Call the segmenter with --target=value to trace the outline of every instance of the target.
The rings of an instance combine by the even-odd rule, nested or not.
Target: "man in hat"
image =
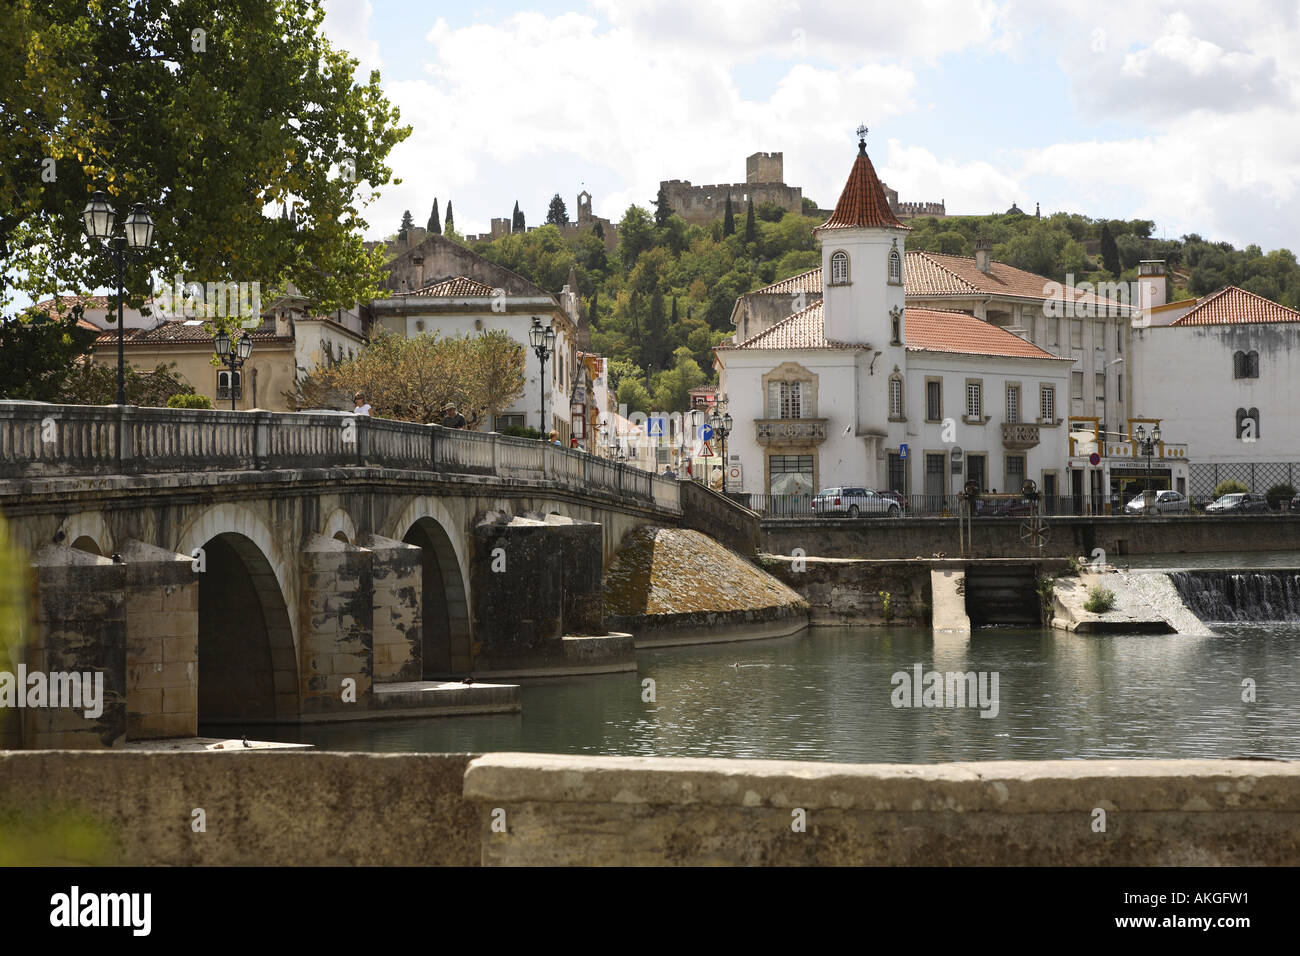
[[[448,428],[463,429],[467,428],[467,422],[465,418],[456,411],[456,406],[454,402],[448,402],[444,405],[443,412],[443,417],[441,421],[441,425]]]

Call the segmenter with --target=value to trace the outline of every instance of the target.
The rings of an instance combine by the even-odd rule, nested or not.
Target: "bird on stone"
[[[245,748],[251,748],[252,744],[248,740],[246,734],[242,739],[242,743]]]
[[[475,682],[472,676],[468,676],[461,682],[467,685],[473,684]]]

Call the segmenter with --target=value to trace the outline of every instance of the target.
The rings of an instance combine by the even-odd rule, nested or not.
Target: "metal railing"
[[[575,488],[614,492],[680,514],[681,500],[677,482],[627,465],[535,440],[337,413],[287,413],[139,407],[54,405],[4,401],[0,403],[0,479],[158,474],[164,473],[362,466],[548,481]]]

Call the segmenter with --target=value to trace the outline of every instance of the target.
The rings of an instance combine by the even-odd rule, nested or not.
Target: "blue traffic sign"
[[[657,418],[647,418],[647,437],[661,437],[665,435],[664,422],[663,417]]]
[[[909,452],[908,444],[904,443],[900,445],[900,450],[899,454],[900,460],[907,460]]]
[[[714,434],[712,426],[708,424],[700,426],[699,436],[701,440],[708,441],[712,439]]]

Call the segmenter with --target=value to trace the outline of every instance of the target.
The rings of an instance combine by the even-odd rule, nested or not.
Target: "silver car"
[[[901,513],[900,505],[895,501],[885,497],[872,490],[859,487],[834,487],[821,490],[813,500],[813,512],[818,515],[842,514],[852,518],[861,515],[883,515],[889,517],[898,517]]]
[[[1124,511],[1128,514],[1189,514],[1189,503],[1186,497],[1176,491],[1168,490],[1161,490],[1156,492],[1152,506],[1148,510],[1145,493],[1139,494],[1126,504]]]

